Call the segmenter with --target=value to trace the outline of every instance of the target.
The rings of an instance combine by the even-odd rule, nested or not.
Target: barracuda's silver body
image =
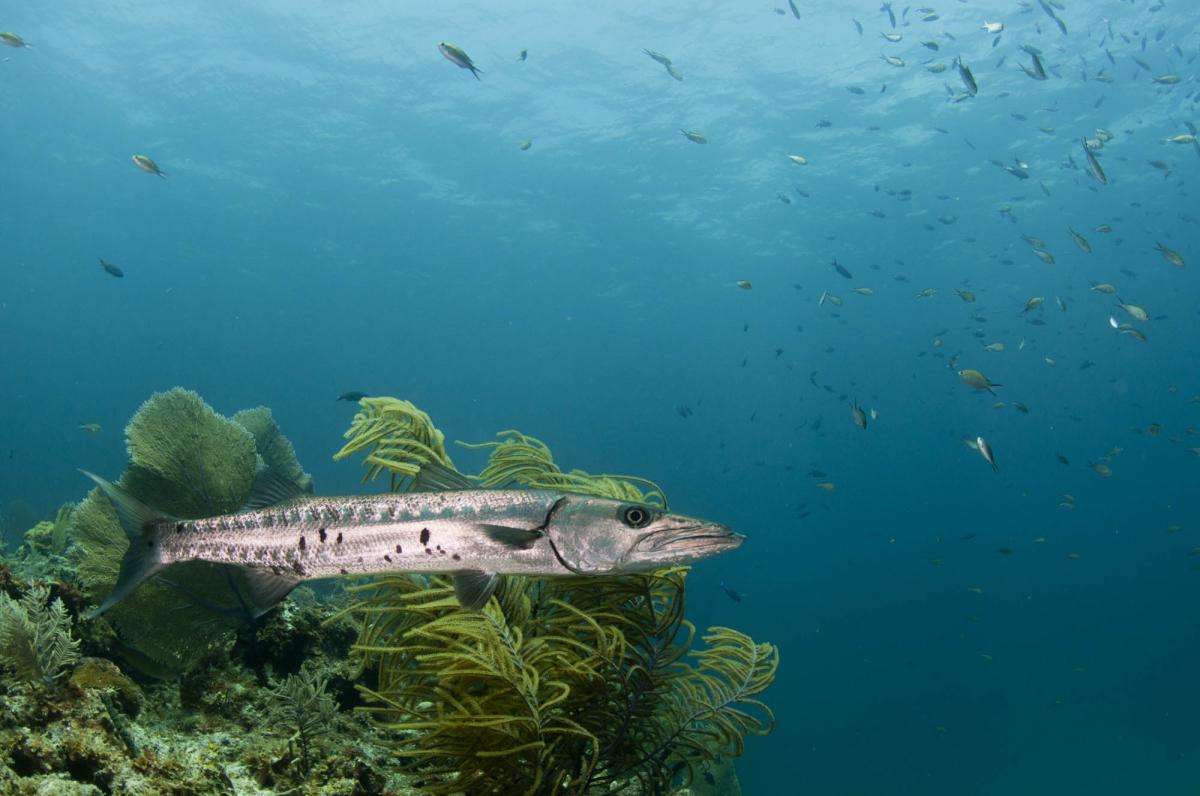
[[[269,508],[199,520],[168,522],[161,536],[161,554],[164,564],[193,559],[249,566],[310,578],[404,570],[431,572],[464,569],[463,556],[469,556],[469,566],[515,574],[548,575],[565,573],[547,544],[516,549],[479,531],[480,524],[531,532],[541,527],[559,495],[538,491],[475,491],[419,493],[368,497],[311,498]]]
[[[169,517],[143,505],[115,485],[87,472],[111,500],[131,541],[115,588],[98,610],[103,611],[129,594],[144,580],[173,563],[195,560],[246,567],[256,605],[263,611],[302,581],[336,576],[398,572],[455,572],[459,602],[476,608],[486,602],[495,587],[497,574],[554,576],[622,574],[689,562],[739,546],[744,538],[722,525],[666,512],[654,506],[549,490],[486,490],[457,488],[471,485],[458,474],[439,468],[426,468],[415,487],[433,490],[391,495],[323,498],[299,494],[293,485],[268,477],[251,503],[260,506],[239,513],[192,520]]]

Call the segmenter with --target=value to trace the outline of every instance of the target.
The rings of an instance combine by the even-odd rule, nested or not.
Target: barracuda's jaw
[[[689,563],[734,549],[741,545],[746,537],[723,525],[698,523],[667,528],[651,532],[642,537],[630,550],[625,559],[623,569],[645,569],[671,565]]]

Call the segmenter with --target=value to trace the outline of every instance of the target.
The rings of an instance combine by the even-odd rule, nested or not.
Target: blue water
[[[424,407],[451,438],[480,442],[509,427],[544,438],[565,466],[656,478],[680,510],[728,522],[751,537],[741,551],[698,565],[689,580],[689,611],[697,625],[728,624],[781,647],[784,664],[766,698],[779,717],[773,736],[751,739],[738,769],[747,794],[1187,794],[1200,788],[1195,547],[1200,544],[1200,438],[1199,212],[1191,195],[1200,149],[1164,142],[1196,120],[1199,13],[1191,3],[1068,1],[1065,36],[1037,4],[938,2],[932,23],[911,8],[888,44],[889,22],[873,2],[836,2],[780,14],[768,3],[525,3],[65,3],[8,7],[0,23],[35,46],[0,51],[0,500],[47,511],[87,490],[75,467],[115,475],[125,463],[121,426],[152,392],[183,384],[223,413],[268,404],[324,494],[358,491],[359,467],[330,461],[355,408],[332,399],[345,389],[397,395]],[[954,103],[958,74],[924,69],[960,55],[979,81],[979,96]],[[1097,154],[1110,181],[1101,186],[1083,171],[1083,145],[1101,127],[1114,135]],[[1154,318],[1137,323],[1090,283],[1111,282]],[[484,72],[479,82],[437,53],[439,40],[460,44]],[[956,369],[977,368],[1002,385],[996,398],[959,382]],[[1051,79],[1025,77],[1023,43],[1040,49]],[[961,440],[983,435],[996,451],[998,475]],[[150,154],[169,175],[165,181],[134,168],[131,154]],[[864,432],[851,423],[852,399],[879,413]],[[685,80],[675,81],[641,49],[668,53]],[[1057,263],[1038,261],[1021,235],[1042,237]],[[1158,240],[1190,260],[1177,270],[1152,248]],[[1109,327],[1109,314],[1145,332],[1145,344]],[[1028,181],[1000,170],[1017,157],[1030,164]],[[998,45],[980,27],[985,20],[1007,23]],[[101,256],[125,269],[120,281],[98,268]],[[1095,251],[1079,251],[1067,227],[1086,235]],[[1045,296],[1042,310],[1020,314],[1030,296]],[[835,256],[855,277],[847,282],[828,265]],[[722,580],[745,595],[734,604],[717,585]],[[679,130],[699,130],[709,143],[691,144]],[[1174,87],[1150,78],[1176,72]]]

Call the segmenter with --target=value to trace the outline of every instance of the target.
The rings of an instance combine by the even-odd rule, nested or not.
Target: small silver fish
[[[1086,158],[1089,172],[1094,179],[1102,184],[1107,184],[1107,177],[1099,162],[1093,153],[1092,149],[1088,144],[1087,139],[1081,141]]]
[[[989,443],[982,436],[978,436],[975,441],[975,446],[982,456],[991,466],[994,471],[998,472],[998,467],[996,463],[994,453]]]
[[[977,95],[978,91],[978,86],[971,70],[962,62],[961,57],[958,57],[955,62],[959,74],[967,93],[973,97]]]

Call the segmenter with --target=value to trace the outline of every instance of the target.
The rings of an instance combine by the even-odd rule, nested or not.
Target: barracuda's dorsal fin
[[[485,605],[494,593],[499,581],[498,573],[479,570],[463,570],[453,574],[455,593],[459,603],[464,609],[479,610]]]
[[[478,489],[477,485],[473,484],[467,477],[456,471],[440,464],[431,462],[423,465],[414,480],[410,492],[428,492],[467,490]]]
[[[256,474],[250,493],[241,511],[248,511],[264,508],[300,498],[309,496],[298,484],[275,470],[269,468],[265,468]]]

